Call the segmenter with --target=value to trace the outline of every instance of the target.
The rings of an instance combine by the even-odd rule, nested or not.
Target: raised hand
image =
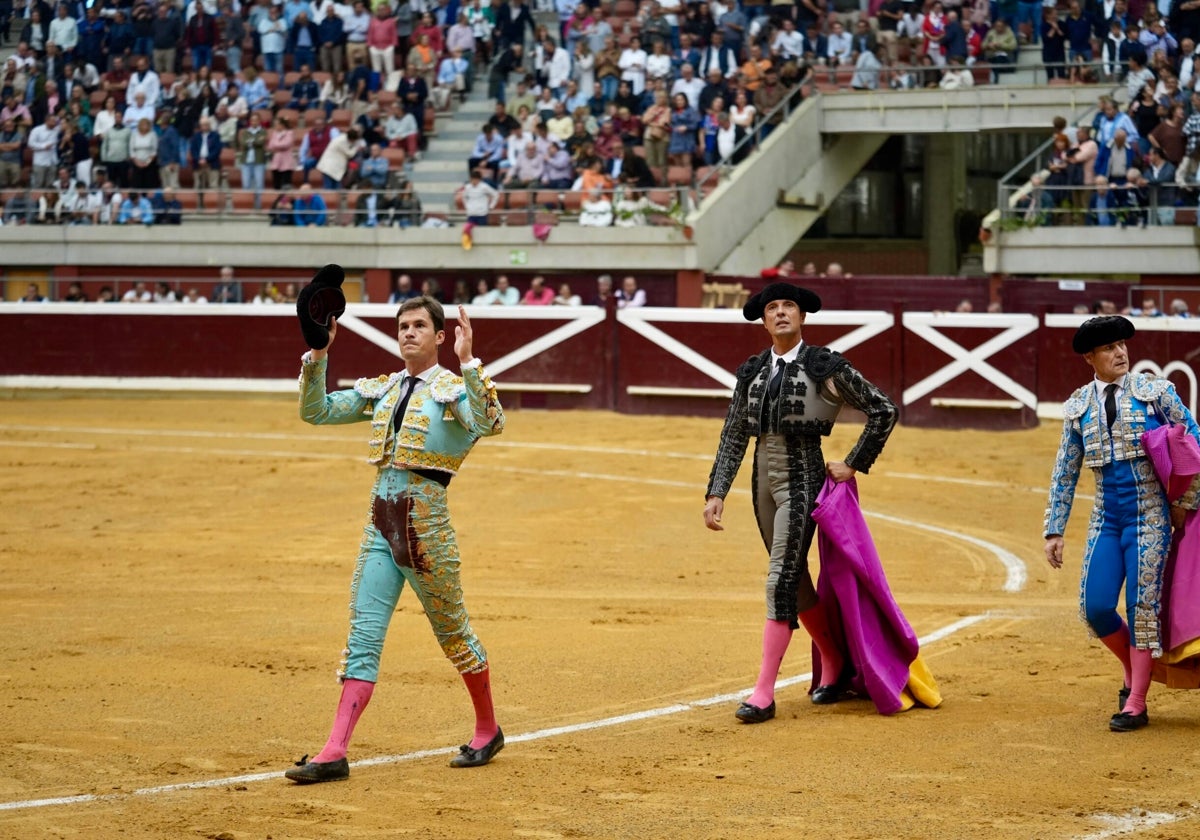
[[[458,306],[458,324],[455,328],[455,340],[454,349],[460,363],[468,363],[473,357],[473,330],[468,316],[463,305]]]

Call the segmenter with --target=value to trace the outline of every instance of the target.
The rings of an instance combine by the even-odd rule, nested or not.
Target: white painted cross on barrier
[[[1038,402],[1036,394],[986,361],[998,352],[1038,329],[1038,320],[1034,315],[1020,314],[994,314],[978,315],[968,314],[907,312],[902,315],[903,326],[952,358],[951,362],[904,390],[902,398],[904,405],[909,405],[968,371],[974,372],[1027,407],[1036,410]],[[944,328],[969,329],[1006,329],[969,351],[939,331]]]

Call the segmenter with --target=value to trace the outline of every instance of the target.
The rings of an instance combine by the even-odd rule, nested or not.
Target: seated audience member
[[[151,201],[156,224],[180,225],[182,221],[182,204],[178,199],[174,190],[168,188],[155,193]]]
[[[137,281],[133,288],[129,289],[121,298],[121,301],[127,303],[149,303],[153,302],[153,295],[144,281]]]
[[[552,189],[565,190],[570,188],[574,181],[574,171],[570,156],[557,142],[551,142],[546,154],[544,171],[542,180],[546,187]]]
[[[420,133],[415,118],[406,111],[402,102],[397,101],[392,104],[391,112],[384,124],[384,134],[388,142],[389,147],[404,149],[409,160],[419,160],[419,143]]]
[[[327,219],[327,208],[323,198],[319,193],[314,192],[309,184],[304,183],[294,195],[293,206],[294,222],[296,226],[325,226]]]
[[[618,308],[641,307],[646,306],[646,296],[644,290],[638,288],[636,278],[630,275],[623,278],[621,288],[616,293]]]
[[[394,305],[400,304],[407,300],[420,296],[419,290],[414,287],[411,276],[407,274],[401,274],[396,279],[395,286],[389,297],[388,303]]]
[[[474,302],[486,305],[515,306],[519,304],[520,297],[515,287],[511,285],[506,275],[498,275],[495,287],[481,297],[477,296]]]
[[[273,202],[269,212],[269,225],[274,226],[295,226],[294,211],[294,197],[290,185],[284,185],[282,190]]]
[[[530,287],[521,299],[521,304],[526,305],[546,306],[552,304],[554,300],[554,294],[552,290],[545,285],[544,277],[539,275],[532,279]]]
[[[1123,214],[1121,206],[1117,199],[1116,193],[1109,190],[1109,179],[1102,175],[1096,175],[1096,189],[1087,203],[1087,210],[1086,223],[1093,227],[1115,228],[1120,221]]]
[[[299,76],[292,86],[288,108],[303,111],[317,107],[320,100],[320,88],[311,75],[311,68],[306,64],[300,67]]]
[[[597,277],[596,286],[596,293],[588,304],[590,305],[603,307],[608,305],[609,301],[615,300],[613,289],[613,279],[611,275],[607,274],[602,274]]]
[[[593,188],[582,203],[579,225],[584,226],[609,227],[613,222],[613,205],[600,188]]]
[[[634,227],[647,225],[647,213],[652,210],[660,212],[664,212],[668,209],[651,201],[642,190],[632,187],[627,187],[620,191],[613,203],[614,213],[614,225],[618,227]]]
[[[555,297],[553,303],[554,305],[579,306],[582,304],[581,296],[573,293],[569,283],[563,283],[560,287],[558,293]]]
[[[536,143],[530,141],[526,143],[524,151],[507,171],[504,181],[504,187],[511,189],[537,188],[540,184],[545,171],[545,157],[537,152]]]
[[[152,225],[155,220],[154,210],[150,201],[143,193],[131,192],[122,203],[117,220],[117,224],[135,224],[140,223],[147,226]]]

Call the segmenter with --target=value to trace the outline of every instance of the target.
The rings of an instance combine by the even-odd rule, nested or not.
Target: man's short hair
[[[444,310],[442,304],[430,296],[424,295],[408,299],[402,302],[397,312],[397,320],[406,312],[423,308],[430,316],[435,331],[443,331],[445,324]]]

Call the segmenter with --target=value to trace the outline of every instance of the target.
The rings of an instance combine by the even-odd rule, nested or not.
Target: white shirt
[[[1118,386],[1115,393],[1115,397],[1118,402],[1118,404],[1124,393],[1125,389],[1126,376],[1122,376],[1116,383],[1110,383],[1102,381],[1098,377],[1094,379],[1094,385],[1097,392],[1098,401],[1100,408],[1100,420],[1104,423],[1106,428],[1108,419],[1105,410],[1105,389],[1110,384],[1115,384]]]
[[[673,98],[675,94],[683,93],[687,99],[690,107],[694,109],[698,107],[698,98],[705,85],[704,81],[694,76],[690,81],[682,78],[675,81],[671,89],[671,94]]]
[[[644,50],[634,50],[629,48],[623,51],[619,59],[619,65],[622,79],[630,82],[633,94],[641,94],[644,89],[647,55]]]
[[[780,30],[771,46],[772,51],[778,53],[785,58],[798,58],[803,56],[804,37],[800,32],[793,30],[789,32]]]
[[[157,73],[149,68],[145,75],[140,77],[136,72],[130,75],[126,96],[128,102],[136,102],[136,93],[140,91],[146,94],[145,102],[149,106],[154,107],[159,103],[161,91],[161,82]]]
[[[797,345],[782,355],[777,354],[773,347],[771,351],[772,361],[771,359],[772,373],[768,379],[773,378],[775,369],[778,365],[778,360],[783,359],[786,365],[796,360],[800,351],[804,347],[802,340]]]

